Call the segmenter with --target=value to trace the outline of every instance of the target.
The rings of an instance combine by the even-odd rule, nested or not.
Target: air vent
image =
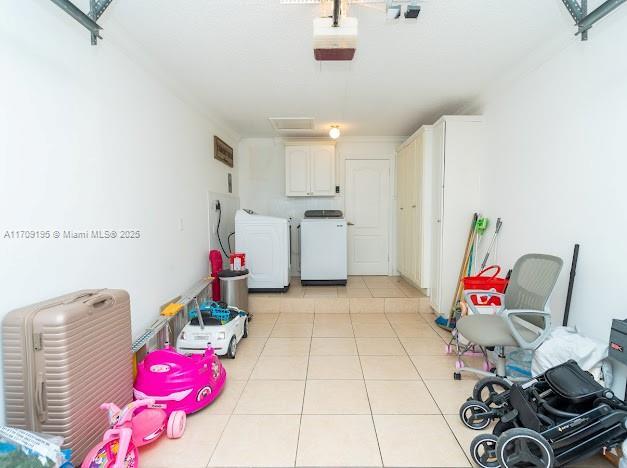
[[[270,121],[274,129],[278,131],[306,130],[314,130],[314,119],[312,118],[294,117],[296,118],[287,117],[285,118],[269,118]]]

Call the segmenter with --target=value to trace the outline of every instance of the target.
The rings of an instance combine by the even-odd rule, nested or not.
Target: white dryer
[[[250,272],[248,283],[249,290],[261,292],[281,292],[289,289],[290,277],[291,236],[290,232],[291,226],[288,219],[259,215],[247,210],[237,210],[235,217],[235,245],[236,251],[246,253],[246,266]]]

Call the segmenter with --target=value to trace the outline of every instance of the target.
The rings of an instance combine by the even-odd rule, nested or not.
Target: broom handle
[[[459,295],[459,289],[467,264],[470,248],[472,244],[476,230],[476,222],[478,218],[478,214],[474,212],[473,218],[466,245],[463,259],[458,278],[457,286],[450,311],[449,316],[452,317],[455,307],[456,307]]]
[[[483,270],[484,269],[486,265],[491,252],[496,241],[496,239],[498,235],[501,228],[502,224],[501,218],[497,218],[495,229],[495,231],[492,238],[489,246],[481,265],[481,270]]]

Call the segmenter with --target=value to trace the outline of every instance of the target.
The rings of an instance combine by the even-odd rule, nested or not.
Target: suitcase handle
[[[114,303],[114,299],[112,295],[108,294],[106,295],[98,295],[84,302],[85,304],[94,308],[100,308]]]
[[[47,418],[47,403],[45,397],[45,387],[46,383],[44,377],[42,373],[38,373],[36,383],[36,390],[35,401],[38,418],[41,423],[45,422]]]
[[[98,294],[99,290],[94,290],[96,291],[85,291],[74,296],[61,303],[65,305],[70,304],[71,304],[75,302],[84,298],[88,298],[92,297],[97,294]]]

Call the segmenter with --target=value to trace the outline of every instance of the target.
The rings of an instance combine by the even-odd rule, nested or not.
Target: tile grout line
[[[307,358],[307,362],[305,376],[305,383],[303,391],[303,398],[301,406],[301,410],[299,420],[299,425],[297,434],[295,455],[294,456],[294,466],[297,465],[299,445],[300,445],[300,436],[302,425],[304,406],[306,396],[308,379],[308,373],[309,365],[311,354],[311,350],[313,339],[313,332],[315,325],[315,312],[314,313],[312,329],[312,335],[309,340],[309,346]],[[315,311],[315,306],[313,310]]]
[[[209,468],[212,459],[217,449],[232,418],[234,414],[238,404],[247,386],[253,371],[266,345],[270,335],[267,336],[265,340],[264,344],[258,355],[252,368],[250,373],[245,381],[244,386],[236,401],[232,411],[228,416],[228,418],[212,451],[209,458],[205,468]],[[274,321],[270,334],[274,328],[278,320],[278,316]]]
[[[473,466],[472,461],[469,456],[469,455],[464,448],[461,443],[450,424],[449,423],[448,419],[443,414],[442,416],[443,418],[445,423],[449,429],[454,438],[468,462],[469,462],[469,466],[472,467]]]
[[[410,361],[418,374],[427,392],[439,411],[439,415],[444,421],[450,432],[453,436],[465,457],[470,463],[471,468],[472,464],[469,459],[465,451],[456,435],[445,416],[438,402],[434,397],[433,393],[420,373],[414,362],[410,356]],[[419,311],[417,315],[420,315]]]
[[[364,373],[363,366],[361,358],[361,354],[359,352],[359,348],[357,347],[357,354],[360,365],[361,371],[362,371],[363,383],[367,398],[370,411],[370,415],[376,440],[377,442],[377,446],[381,462],[381,467],[385,466],[381,449],[380,443],[373,412],[372,411],[372,407]],[[351,320],[351,325],[353,328],[353,335],[354,333],[354,329],[352,319]],[[390,324],[386,316],[386,320],[390,326]],[[385,309],[385,303],[384,305],[384,311]]]

